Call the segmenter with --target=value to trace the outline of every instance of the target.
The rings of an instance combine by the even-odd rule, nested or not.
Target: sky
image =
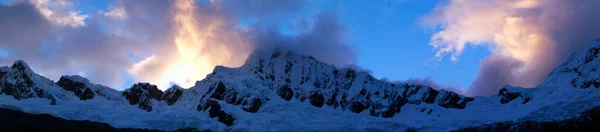
[[[580,48],[600,36],[600,15],[593,5],[600,5],[600,1],[592,0],[571,1],[555,0],[363,0],[337,1],[293,0],[148,0],[143,2],[127,0],[0,0],[0,65],[10,65],[16,60],[24,60],[38,73],[55,80],[66,74],[81,75],[95,82],[120,90],[128,88],[135,82],[150,82],[164,89],[174,84],[190,88],[195,81],[203,79],[217,65],[235,67],[243,65],[248,55],[257,50],[281,47],[292,49],[299,54],[309,55],[338,67],[350,67],[364,70],[378,78],[390,81],[424,84],[470,96],[484,96],[494,94],[505,85],[533,87],[541,83],[550,70]]]

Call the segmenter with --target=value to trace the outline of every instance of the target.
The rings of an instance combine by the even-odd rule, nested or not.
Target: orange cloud
[[[173,14],[172,18],[174,30],[170,34],[172,42],[163,46],[174,47],[175,51],[170,53],[155,54],[137,63],[130,71],[135,77],[137,81],[147,81],[158,85],[162,88],[167,88],[172,82],[183,87],[190,87],[194,85],[196,81],[204,78],[207,74],[211,73],[213,68],[218,65],[222,65],[230,67],[237,67],[242,65],[253,48],[247,43],[245,43],[244,38],[240,32],[230,28],[235,24],[223,16],[213,15],[219,13],[218,9],[214,7],[208,7],[214,9],[213,12],[206,13],[198,11],[194,0],[176,0],[172,9]],[[152,73],[152,75],[145,75],[141,73]],[[151,66],[153,65],[162,65],[160,66]]]

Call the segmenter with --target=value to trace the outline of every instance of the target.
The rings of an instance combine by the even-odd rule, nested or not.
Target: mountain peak
[[[16,69],[20,71],[25,71],[25,73],[31,73],[33,72],[27,63],[22,60],[19,60],[15,61],[11,67],[12,69]]]
[[[48,84],[53,84],[53,82],[48,79],[42,77],[33,72],[29,66],[23,60],[18,60],[9,68],[0,68],[0,74],[2,75],[0,78],[0,94],[5,94],[13,96],[13,98],[20,100],[20,99],[33,98],[45,98],[51,100],[51,104],[56,104],[56,98],[43,86],[48,86]]]
[[[561,85],[573,87],[584,88],[589,88],[591,87],[600,88],[600,71],[598,70],[600,67],[600,59],[597,58],[600,56],[600,39],[595,39],[592,43],[573,54],[551,72],[546,79],[540,86]]]
[[[159,90],[156,85],[153,85],[149,83],[136,83],[129,89],[125,90],[122,94],[129,102],[132,106],[133,105],[137,104],[139,108],[140,108],[149,112],[153,110],[151,100],[156,100],[160,101],[163,94],[163,91]]]

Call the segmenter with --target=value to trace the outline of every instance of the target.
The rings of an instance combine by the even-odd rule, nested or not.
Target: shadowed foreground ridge
[[[600,131],[600,107],[595,107],[586,111],[575,117],[563,120],[555,121],[533,121],[529,120],[521,121],[510,121],[484,125],[471,127],[463,128],[457,130],[453,130],[453,132],[461,132],[484,131],[526,131],[564,131]]]
[[[144,129],[120,128],[115,128],[106,123],[102,123],[87,121],[66,120],[61,118],[55,117],[51,115],[47,114],[32,114],[24,113],[20,111],[16,110],[4,109],[0,109],[0,131],[7,132],[14,132],[18,131],[25,132],[48,131],[67,132],[134,132],[164,132],[166,131]],[[177,132],[203,132],[196,129],[181,129]]]

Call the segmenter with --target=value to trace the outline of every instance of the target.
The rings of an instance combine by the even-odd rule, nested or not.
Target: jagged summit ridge
[[[243,91],[247,89],[265,90],[272,91],[281,97],[277,97],[286,101],[296,100],[303,102],[307,102],[316,107],[328,107],[342,111],[347,111],[357,113],[368,112],[372,116],[389,118],[399,111],[404,104],[419,104],[423,103],[432,104],[436,104],[445,108],[452,108],[461,109],[466,107],[467,103],[475,99],[466,97],[447,91],[440,92],[428,86],[404,84],[396,84],[378,80],[371,76],[367,73],[348,68],[339,69],[334,66],[319,61],[312,57],[300,56],[293,53],[277,50],[271,54],[264,54],[249,59],[257,62],[248,62],[240,68],[224,68],[217,67],[213,73],[209,74],[205,80],[210,81],[214,81],[213,86],[217,83],[226,87],[224,91],[228,94],[226,100],[237,100],[238,94],[249,94],[260,98],[266,102],[269,100],[252,91]],[[235,85],[239,82],[257,82],[262,85]],[[243,76],[243,78],[235,78],[235,76]],[[220,97],[216,100],[223,100]]]
[[[342,111],[357,113],[368,112],[370,116],[389,118],[401,111],[403,104],[434,104],[446,108],[463,109],[473,98],[464,97],[455,93],[444,91],[440,92],[427,86],[403,84],[395,84],[378,80],[366,73],[347,68],[343,69],[338,69],[334,66],[319,61],[311,57],[297,55],[293,53],[278,50],[269,55],[256,56],[252,59],[258,62],[250,62],[238,68],[230,68],[219,66],[202,81],[197,82],[195,86],[188,90],[175,85],[164,92],[156,88],[156,86],[148,83],[138,83],[122,92],[115,91],[101,85],[93,84],[83,77],[76,75],[62,76],[55,85],[82,101],[104,97],[103,99],[117,101],[127,100],[129,105],[136,105],[141,109],[149,112],[154,110],[163,101],[169,106],[176,106],[180,100],[185,99],[186,103],[181,105],[197,104],[197,110],[201,112],[206,111],[218,117],[226,124],[231,125],[235,117],[220,109],[221,103],[236,106],[249,113],[259,112],[262,106],[273,100],[298,101],[306,102],[316,108],[328,107]],[[29,69],[26,63],[18,60],[15,64],[23,69]],[[116,96],[119,92],[121,96]]]
[[[516,87],[505,86],[497,95],[486,97],[467,97],[448,91],[435,89],[429,86],[390,82],[379,80],[368,73],[349,68],[339,68],[308,56],[302,56],[282,49],[250,56],[244,65],[234,68],[218,66],[204,79],[196,82],[195,86],[185,89],[175,85],[164,91],[159,90],[156,86],[148,83],[136,83],[130,88],[123,91],[119,91],[93,83],[83,77],[75,75],[61,77],[56,83],[32,72],[28,74],[21,74],[17,71],[27,71],[28,66],[23,62],[25,68],[0,67],[0,86],[7,82],[8,75],[27,75],[35,85],[29,85],[21,78],[10,84],[28,86],[23,89],[40,89],[55,99],[54,106],[38,105],[29,101],[39,97],[13,98],[13,94],[2,93],[0,104],[15,105],[26,111],[42,112],[68,119],[81,120],[89,120],[108,123],[117,127],[129,128],[133,127],[166,130],[175,130],[188,127],[202,129],[221,130],[258,131],[273,130],[262,126],[266,124],[280,127],[284,130],[318,130],[323,128],[342,127],[346,130],[364,131],[369,130],[393,131],[407,128],[419,130],[436,131],[446,131],[475,125],[486,124],[510,120],[532,120],[537,121],[566,119],[568,115],[573,115],[600,105],[594,98],[600,97],[598,92],[588,91],[594,89],[572,89],[548,90],[544,88],[525,89]],[[549,109],[570,109],[557,112],[549,112]],[[591,65],[596,59],[589,62],[581,65]],[[559,83],[571,83],[559,80],[555,81]]]

